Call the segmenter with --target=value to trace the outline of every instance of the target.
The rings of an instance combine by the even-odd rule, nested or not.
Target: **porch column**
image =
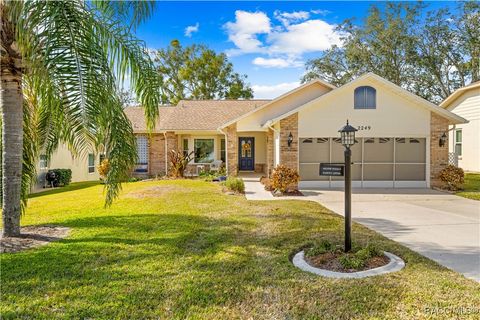
[[[269,178],[274,167],[274,132],[273,130],[269,128],[266,134],[266,162],[266,173]]]
[[[298,148],[298,112],[286,118],[281,120],[280,121],[280,164],[284,165],[290,168],[299,171]],[[290,146],[288,146],[288,138],[291,134],[293,136],[293,140]],[[289,186],[289,188],[294,189],[298,189],[298,184]]]
[[[227,163],[227,174],[235,177],[238,173],[238,141],[237,128],[236,123],[225,128],[227,149],[226,151]]]

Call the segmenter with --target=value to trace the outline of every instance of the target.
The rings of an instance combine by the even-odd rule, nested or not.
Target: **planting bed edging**
[[[393,254],[388,252],[383,253],[390,259],[389,263],[383,266],[368,270],[361,271],[355,272],[350,273],[338,272],[317,268],[310,265],[305,261],[304,255],[304,251],[300,251],[294,256],[292,261],[294,265],[304,271],[316,274],[322,276],[330,278],[362,278],[395,272],[400,270],[404,268],[405,262],[399,257]]]

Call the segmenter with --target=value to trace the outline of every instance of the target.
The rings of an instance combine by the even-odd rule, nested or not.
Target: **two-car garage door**
[[[356,143],[352,148],[352,178],[354,187],[426,187],[426,138],[410,138],[406,137],[392,138],[386,137],[384,138],[357,138]],[[343,185],[343,177],[331,177],[319,176],[319,163],[344,163],[344,149],[339,138],[300,138],[299,161],[299,166],[302,186],[337,187]]]

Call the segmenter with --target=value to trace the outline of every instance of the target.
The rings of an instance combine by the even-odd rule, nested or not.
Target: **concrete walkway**
[[[263,185],[260,182],[261,175],[254,173],[242,173],[238,176],[243,179],[245,186],[245,195],[247,200],[272,200],[276,199],[270,192],[265,190]]]
[[[354,189],[352,199],[352,216],[354,220],[378,232],[391,239],[400,243],[446,267],[461,273],[467,277],[480,282],[480,202],[428,189]],[[343,190],[301,190],[305,197],[274,197],[264,190],[258,179],[244,180],[246,187],[246,197],[250,200],[285,200],[298,199],[315,201],[340,215],[344,215],[344,195]]]

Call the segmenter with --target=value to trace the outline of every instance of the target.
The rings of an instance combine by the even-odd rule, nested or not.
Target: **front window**
[[[455,132],[455,153],[459,156],[463,155],[462,154],[462,131],[461,129],[457,129]]]
[[[225,139],[221,139],[220,153],[220,157],[223,163],[224,162],[225,164],[226,158],[226,141]]]
[[[354,109],[375,109],[376,107],[376,91],[373,87],[367,86],[362,86],[357,88],[356,88],[354,92]]]
[[[135,166],[135,171],[138,172],[148,172],[148,140],[146,136],[137,136],[136,139],[137,154],[138,158],[136,168]]]
[[[194,142],[194,151],[195,155],[194,160],[195,163],[210,163],[214,161],[214,139],[195,139]]]
[[[90,153],[89,155],[88,153],[88,173],[93,173],[95,170],[95,158],[94,154]]]
[[[48,167],[48,160],[47,155],[43,154],[41,156],[40,154],[39,161],[39,165],[40,169],[47,169]]]

